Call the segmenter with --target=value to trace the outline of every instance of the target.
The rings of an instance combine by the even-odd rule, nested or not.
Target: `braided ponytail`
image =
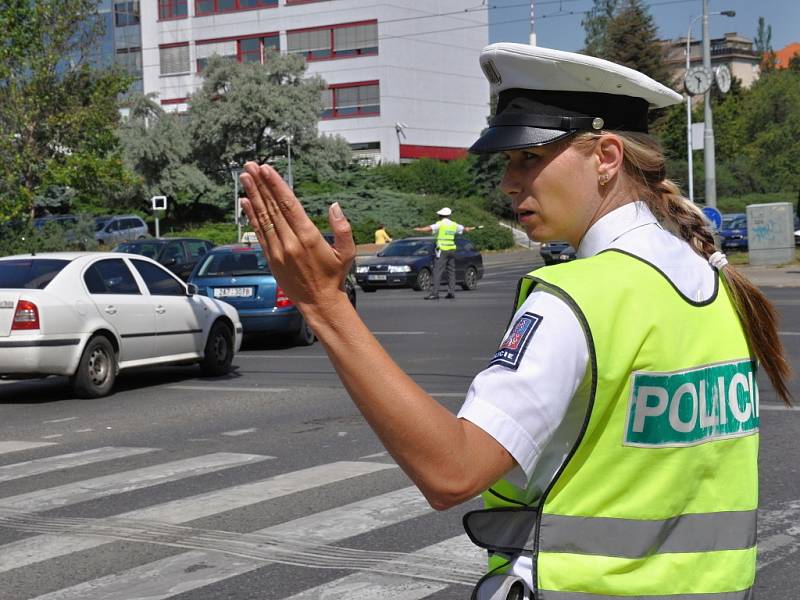
[[[682,196],[676,184],[666,178],[664,156],[657,142],[650,135],[630,132],[614,132],[624,143],[623,170],[628,180],[659,221],[663,227],[687,242],[697,254],[707,260],[717,250],[712,231],[701,210],[692,202]],[[729,293],[745,333],[751,351],[767,374],[776,393],[788,405],[792,404],[787,381],[791,372],[778,335],[778,316],[773,306],[763,293],[730,264],[719,269],[722,281]],[[584,143],[599,138],[598,134],[585,134],[577,137],[575,143]]]

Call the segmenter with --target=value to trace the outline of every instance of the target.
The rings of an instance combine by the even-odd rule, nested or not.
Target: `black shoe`
[[[449,293],[444,297],[447,299],[455,299],[455,294],[453,293]]]
[[[437,300],[440,298],[438,294],[434,294],[432,293],[425,296],[424,299],[429,300],[427,299],[432,299]]]

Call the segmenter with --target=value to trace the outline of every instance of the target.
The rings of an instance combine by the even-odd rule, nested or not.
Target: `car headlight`
[[[357,266],[356,268],[356,272],[360,274],[363,273],[367,273],[369,269],[369,267],[367,266]]]
[[[411,271],[411,267],[408,265],[390,265],[387,270],[391,273],[406,273]]]

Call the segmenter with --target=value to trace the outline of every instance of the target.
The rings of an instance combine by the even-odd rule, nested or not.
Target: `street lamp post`
[[[237,242],[241,241],[241,206],[239,194],[239,176],[242,170],[242,169],[236,162],[231,162],[229,168],[234,182],[235,198],[234,202],[235,210],[235,220],[237,227]]]
[[[285,141],[287,145],[287,168],[285,178],[284,178],[289,188],[293,190],[292,156],[291,153],[291,136],[287,134],[280,137],[275,141],[279,143]]]
[[[686,93],[687,125],[687,156],[689,199],[694,203],[693,164],[692,120],[692,96]],[[692,18],[687,32],[686,41],[686,48],[685,52],[686,58],[685,72],[688,72],[690,68],[691,50],[691,32],[694,25],[697,20],[702,18],[707,15],[701,14]],[[735,16],[735,11],[730,10],[711,12],[708,16],[721,15],[731,17]],[[704,41],[707,37],[707,17],[705,22],[704,37]],[[706,95],[706,103],[710,96]],[[714,192],[714,205],[716,200]],[[712,144],[713,142],[713,133],[712,135]]]

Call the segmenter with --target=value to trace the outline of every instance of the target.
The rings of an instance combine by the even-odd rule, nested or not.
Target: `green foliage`
[[[216,245],[231,244],[237,242],[237,228],[235,224],[230,223],[206,223],[195,227],[187,229],[180,229],[176,227],[171,228],[165,232],[162,228],[162,237],[193,237],[210,240]],[[243,232],[248,230],[247,225],[243,225]]]
[[[0,256],[18,254],[79,250],[97,250],[98,245],[94,237],[95,228],[93,219],[89,215],[81,217],[78,223],[73,226],[65,226],[55,223],[51,223],[39,229],[35,228],[29,223],[21,220],[9,221],[4,224],[0,225]]]
[[[395,190],[408,193],[429,194],[458,197],[470,195],[475,192],[470,165],[472,159],[468,158],[449,161],[441,161],[425,158],[409,164],[389,164],[376,167],[363,172],[367,186]]]
[[[666,85],[670,84],[668,71],[664,61],[663,47],[658,39],[658,31],[652,17],[640,0],[624,0],[614,16],[607,23],[604,51],[601,57],[637,70]]]
[[[120,70],[90,68],[91,51],[102,29],[95,0],[8,0],[0,11],[0,27],[5,37],[0,49],[0,151],[4,159],[0,164],[0,221],[24,214],[32,214],[37,198],[53,198],[49,186],[74,188],[76,197],[98,200],[101,194],[114,200],[121,187],[105,180],[99,184],[85,176],[85,169],[76,169],[75,164],[90,165],[112,158],[117,143],[113,131],[119,119],[116,103],[117,96],[128,88],[130,78]],[[73,162],[56,177],[49,177],[50,171],[59,170],[67,160]]]
[[[717,208],[722,212],[746,212],[746,206],[754,204],[761,204],[783,202],[787,202],[797,207],[798,197],[797,193],[789,192],[776,192],[763,194],[753,193],[738,196],[724,196],[720,195],[717,200]]]
[[[593,0],[593,6],[582,21],[582,25],[585,31],[585,45],[582,51],[584,53],[593,56],[601,57],[606,55],[607,31],[608,26],[615,14],[619,0]]]

